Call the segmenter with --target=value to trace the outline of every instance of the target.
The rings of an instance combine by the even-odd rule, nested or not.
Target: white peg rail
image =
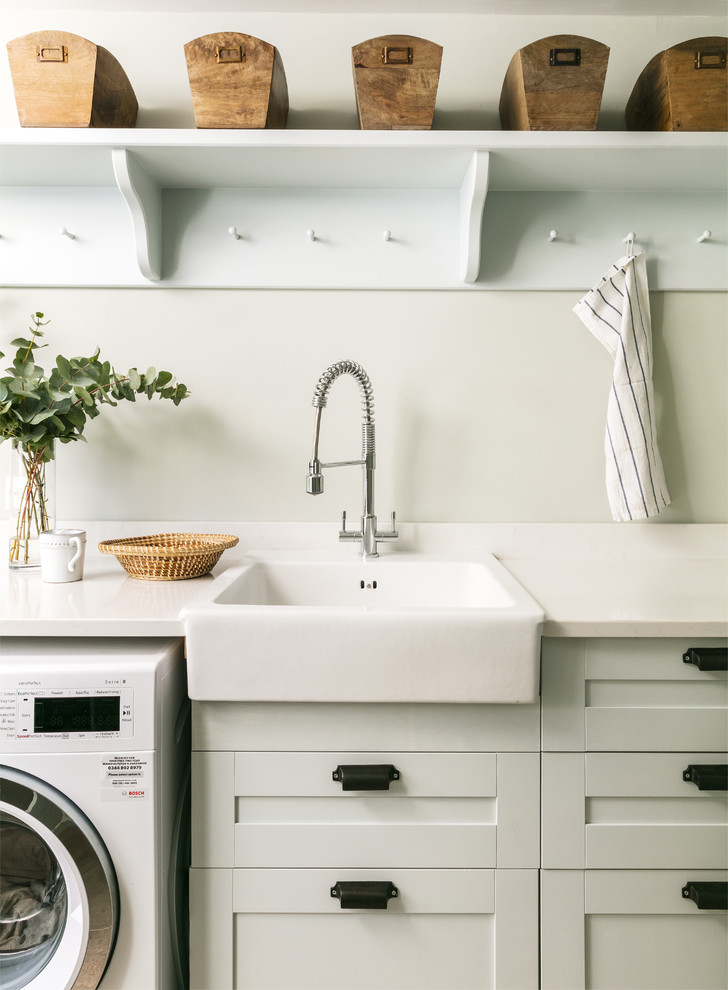
[[[728,240],[725,175],[728,169],[728,135],[711,133],[531,132],[250,131],[9,129],[0,132],[0,278],[3,285],[505,289],[586,289],[625,251],[625,231],[635,232],[634,249],[646,252],[652,289],[725,290],[728,286]]]

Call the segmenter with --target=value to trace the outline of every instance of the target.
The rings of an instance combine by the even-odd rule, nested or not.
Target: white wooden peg
[[[306,232],[306,236],[308,240],[308,241],[313,243],[316,239],[316,235],[314,230],[309,228]]]
[[[228,233],[236,240],[242,239],[242,236],[237,230],[236,226],[230,226],[228,229]]]
[[[623,239],[623,241],[627,246],[628,255],[631,256],[634,254],[634,244],[636,236],[635,232],[630,231]]]
[[[556,240],[558,236],[558,231],[555,229],[551,229],[549,232],[549,242],[552,242]]]
[[[385,242],[389,242],[392,238],[392,234],[390,229],[384,229],[383,234],[383,239]]]
[[[61,227],[59,232],[61,236],[64,236],[71,240],[75,239],[75,234],[69,231],[68,231],[66,227]]]
[[[712,236],[712,232],[706,229],[702,233],[697,239],[697,243],[703,243],[709,240]]]

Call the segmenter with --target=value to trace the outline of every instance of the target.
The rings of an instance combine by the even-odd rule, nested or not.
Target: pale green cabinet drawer
[[[726,640],[633,639],[544,640],[542,683],[542,739],[544,751],[673,752],[694,750],[721,752],[728,748],[728,673],[724,670],[704,670],[684,661],[683,657],[690,647],[726,648]]]
[[[191,924],[193,936],[191,960],[191,990],[376,990],[538,990],[538,870],[416,870],[394,869],[386,870],[304,870],[192,869],[191,874]],[[386,880],[395,885],[399,894],[382,910],[345,909],[330,894],[337,882],[375,882]]]
[[[700,909],[682,893],[688,882],[724,885],[728,880],[728,873],[723,871],[679,870],[543,870],[541,876],[542,990],[724,990],[728,982],[728,911]]]
[[[538,868],[539,860],[540,757],[535,753],[468,753],[338,752],[330,753],[194,753],[192,767],[192,862],[194,866],[252,868],[398,867],[407,868]],[[333,777],[338,767],[376,764],[396,767],[397,777],[385,790],[345,790]]]
[[[542,838],[544,867],[552,869],[600,869],[728,868],[728,792],[723,789],[701,789],[684,777],[688,767],[712,767],[717,771],[728,763],[728,754],[692,752],[688,753],[544,753],[542,764],[543,779]]]

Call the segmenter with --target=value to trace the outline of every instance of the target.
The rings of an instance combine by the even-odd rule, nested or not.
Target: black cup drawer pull
[[[728,790],[728,764],[702,765],[694,765],[690,764],[683,772],[683,780],[696,784],[699,790]]]
[[[399,771],[392,764],[380,765],[369,764],[371,765],[339,765],[332,773],[332,779],[336,782],[341,782],[343,791],[354,790],[388,790],[391,782],[401,779]]]
[[[341,908],[382,910],[387,908],[389,900],[399,896],[398,888],[389,881],[338,881],[330,890],[331,897],[339,899]]]
[[[698,909],[705,910],[728,910],[728,882],[715,882],[707,881],[703,882],[689,881],[682,889],[682,897],[694,901]]]
[[[728,670],[728,648],[722,647],[699,647],[697,648],[689,648],[683,655],[683,662],[693,664],[701,671],[724,671]]]

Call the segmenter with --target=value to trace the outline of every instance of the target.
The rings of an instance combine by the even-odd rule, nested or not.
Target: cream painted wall
[[[374,382],[378,429],[378,510],[381,517],[393,506],[406,521],[604,521],[610,518],[604,487],[603,431],[612,361],[571,312],[578,295],[567,293],[444,292],[196,291],[153,288],[136,290],[8,289],[0,291],[0,342],[24,332],[31,312],[40,309],[53,318],[47,334],[51,353],[86,353],[97,344],[121,371],[133,364],[167,367],[187,383],[194,395],[177,409],[166,403],[122,405],[88,426],[89,443],[62,447],[58,464],[58,516],[77,519],[335,520],[344,506],[355,516],[359,508],[359,479],[352,469],[328,472],[326,494],[314,500],[303,489],[313,423],[310,400],[318,376],[329,363],[347,356],[365,365]],[[535,17],[448,15],[109,14],[73,11],[9,10],[2,15],[5,40],[46,27],[70,30],[110,49],[123,64],[140,99],[139,127],[194,127],[182,45],[200,34],[227,29],[255,34],[279,47],[288,75],[292,127],[356,127],[350,46],[373,35],[402,31],[435,40],[445,48],[435,125],[441,128],[498,128],[497,104],[503,76],[513,51],[537,38],[566,31],[596,38],[612,46],[600,127],[621,129],[624,104],[641,69],[655,52],[690,37],[727,33],[725,18],[663,17]],[[661,449],[674,505],[659,518],[669,522],[727,521],[728,516],[727,305],[725,294],[652,294]],[[336,385],[324,421],[322,453],[327,460],[359,456],[358,394],[344,379]],[[0,127],[18,127],[7,62],[0,61]],[[0,462],[5,469],[8,449],[1,447]]]
[[[53,318],[46,334],[50,353],[85,354],[98,345],[119,370],[150,365],[174,371],[194,393],[181,406],[144,400],[107,410],[87,428],[88,443],[62,447],[58,461],[59,517],[80,519],[337,520],[342,507],[355,516],[360,506],[359,471],[351,468],[327,472],[327,491],[316,499],[304,493],[313,427],[312,393],[320,373],[332,362],[349,357],[365,366],[374,383],[378,450],[378,511],[383,517],[393,506],[405,521],[609,521],[604,484],[603,432],[613,362],[570,310],[578,297],[571,293],[116,290],[15,289],[0,293],[0,325],[4,341],[25,330],[30,312],[40,309]],[[670,294],[652,294],[655,373],[660,443],[673,505],[658,518],[668,522],[725,522],[728,485],[728,413],[726,390],[728,308],[724,294]],[[360,456],[359,394],[351,379],[337,381],[323,416],[321,457],[329,461]]]

